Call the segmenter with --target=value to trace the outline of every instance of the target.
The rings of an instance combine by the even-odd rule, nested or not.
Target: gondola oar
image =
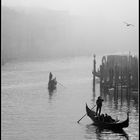
[[[66,87],[62,85],[62,84],[57,81],[58,85],[59,84],[65,88],[66,88]]]
[[[82,118],[77,121],[78,124],[87,114],[85,114]],[[91,110],[96,106],[95,104],[93,108],[91,108]]]

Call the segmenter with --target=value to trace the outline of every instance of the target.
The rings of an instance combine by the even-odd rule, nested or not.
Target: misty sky
[[[36,7],[44,7],[56,10],[66,10],[70,12],[71,14],[84,15],[91,15],[102,14],[105,16],[116,19],[117,20],[127,20],[133,22],[137,22],[135,21],[138,16],[138,0],[2,0],[2,4],[4,5],[11,6],[17,6]]]
[[[26,7],[31,8],[35,7],[51,9],[51,10],[66,11],[71,15],[76,16],[83,17],[82,23],[78,25],[76,29],[79,33],[75,38],[77,37],[77,41],[79,36],[78,35],[83,32],[80,30],[82,29],[85,31],[85,37],[84,35],[80,38],[83,40],[84,38],[86,48],[88,48],[88,46],[96,46],[94,47],[102,50],[100,51],[105,51],[105,53],[112,53],[124,51],[128,52],[129,51],[137,53],[138,51],[138,0],[2,0],[2,5],[6,6],[21,7]],[[123,23],[125,21],[135,25],[132,27],[133,26],[128,27]],[[114,49],[109,49],[114,46]],[[83,27],[85,23],[85,28],[83,29]],[[80,45],[77,43],[79,45],[73,47],[77,47]],[[71,42],[73,41],[74,42],[76,40],[72,40]],[[60,45],[61,47],[61,42]]]

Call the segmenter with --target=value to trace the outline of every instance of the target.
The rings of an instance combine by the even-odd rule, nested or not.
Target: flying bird
[[[126,24],[126,26],[135,26],[132,24],[130,24],[126,22],[122,22]]]

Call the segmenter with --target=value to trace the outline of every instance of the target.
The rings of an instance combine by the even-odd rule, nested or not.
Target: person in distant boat
[[[53,79],[55,83],[57,83],[56,78],[56,77]]]
[[[53,76],[51,72],[49,74],[49,81],[53,80],[52,79],[52,75]]]
[[[96,101],[97,108],[96,109],[96,115],[99,115],[100,116],[101,111],[102,103],[104,100],[99,96],[97,100]],[[98,112],[99,112],[99,113],[98,114]]]
[[[56,77],[55,78],[51,80],[53,84],[57,84]]]

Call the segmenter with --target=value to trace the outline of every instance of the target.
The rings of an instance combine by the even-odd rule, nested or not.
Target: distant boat
[[[53,79],[49,81],[48,84],[48,88],[49,90],[53,90],[56,89],[57,82],[56,79]]]
[[[87,114],[94,123],[94,125],[99,126],[97,127],[106,129],[117,130],[123,130],[121,129],[125,128],[129,126],[129,115],[127,112],[127,119],[126,120],[121,122],[119,121],[120,122],[116,121],[109,123],[111,122],[103,122],[99,120],[96,119],[96,112],[88,108],[87,103],[86,105],[86,110]]]

